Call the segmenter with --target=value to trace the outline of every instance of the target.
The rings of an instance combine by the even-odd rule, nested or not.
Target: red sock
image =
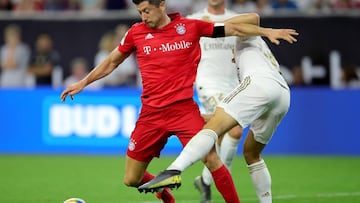
[[[145,170],[144,175],[140,183],[140,185],[141,185],[148,182],[152,180],[155,176],[151,174],[147,171],[146,172]]]
[[[211,172],[214,182],[218,190],[221,194],[227,203],[240,203],[240,199],[239,198],[233,181],[231,175],[229,171],[225,166],[226,165],[222,165],[219,169],[216,170]]]

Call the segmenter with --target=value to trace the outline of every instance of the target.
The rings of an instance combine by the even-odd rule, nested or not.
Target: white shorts
[[[274,132],[282,119],[288,111],[290,104],[290,93],[289,89],[281,85],[276,80],[261,76],[246,76],[240,85],[238,86],[222,100],[219,106],[225,110],[225,112],[231,116],[244,128],[248,127],[250,124],[250,129],[254,132],[255,140],[263,144],[268,144]]]

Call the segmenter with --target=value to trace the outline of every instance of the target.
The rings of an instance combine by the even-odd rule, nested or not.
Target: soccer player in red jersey
[[[178,13],[166,14],[166,5],[164,0],[133,0],[142,19],[141,23],[134,24],[128,31],[117,48],[113,50],[105,60],[97,66],[84,78],[80,81],[67,87],[61,94],[61,100],[64,101],[68,95],[72,98],[76,94],[80,92],[89,84],[109,74],[135,50],[142,79],[143,91],[141,96],[142,108],[134,130],[131,135],[126,158],[124,183],[128,186],[137,187],[151,180],[154,176],[146,170],[151,160],[159,156],[170,135],[176,135],[183,146],[204,126],[204,120],[201,116],[198,106],[193,100],[193,86],[201,54],[199,42],[200,37],[248,36],[257,35],[267,36],[273,43],[278,43],[278,39],[284,39],[290,41],[295,31],[288,29],[269,29],[257,27],[257,18],[252,18],[251,15],[240,16],[229,23],[220,24],[185,18]],[[216,186],[226,202],[236,203],[240,202],[231,175],[225,166],[220,162],[213,165],[206,164],[205,158],[204,162],[211,172]],[[176,202],[167,188],[157,192],[157,197],[168,203]],[[216,151],[212,150],[208,156],[217,156]]]

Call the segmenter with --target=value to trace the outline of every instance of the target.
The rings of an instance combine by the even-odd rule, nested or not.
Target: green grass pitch
[[[141,194],[134,188],[129,188],[123,185],[124,157],[120,156],[84,156],[6,155],[0,155],[0,203],[61,203],[66,199],[72,197],[83,198],[88,203],[153,203],[162,202],[155,198],[153,194]],[[355,203],[360,202],[360,157],[305,156],[264,156],[272,177],[274,203]],[[258,202],[246,167],[243,158],[239,156],[234,161],[232,168],[233,177],[242,203],[253,203]],[[202,171],[202,163],[196,163],[185,171],[182,175],[182,186],[177,190],[172,191],[178,203],[194,203],[199,202],[199,195],[193,185],[193,179]],[[149,171],[156,174],[167,167],[174,157],[163,157],[159,159],[154,159],[150,166]],[[213,203],[220,203],[224,202],[213,185]]]

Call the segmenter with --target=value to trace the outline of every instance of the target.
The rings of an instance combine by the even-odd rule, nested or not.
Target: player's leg
[[[130,187],[137,187],[147,182],[152,180],[154,177],[154,175],[150,174],[146,169],[149,163],[148,162],[144,162],[138,161],[129,157],[130,156],[126,156],[125,169],[124,181],[125,185],[129,186]],[[170,191],[167,187],[165,189],[156,193],[156,197],[159,199],[163,200],[164,203],[172,203],[176,202]]]
[[[226,194],[226,192],[230,193],[226,195],[230,195],[236,193],[235,186],[227,187],[227,185],[233,185],[233,181],[229,182],[225,182],[231,177],[230,172],[229,172],[233,158],[237,150],[238,142],[241,136],[242,128],[238,126],[232,128],[232,129],[227,131],[224,136],[220,137],[221,140],[219,150],[219,157],[210,154],[206,158],[206,164],[207,168],[211,170],[211,176],[213,179],[218,190],[218,191],[222,191],[222,195]],[[226,114],[222,108],[217,108],[215,115],[222,115],[219,117],[215,118],[215,122],[205,126],[216,130],[216,129],[220,128],[217,133],[226,132],[226,130],[216,124],[221,121],[216,119],[229,119],[228,127],[234,126],[238,123],[230,116]],[[213,162],[218,164],[218,157],[225,165],[221,166],[223,168],[215,169],[207,164]],[[227,170],[225,172],[225,166]],[[225,176],[225,177],[221,178],[221,176]],[[225,191],[228,189],[231,191]],[[232,197],[228,197],[229,200]],[[225,201],[227,199],[224,197]],[[224,170],[221,172],[219,171]]]
[[[178,137],[183,146],[187,145],[194,135],[202,129],[205,123],[203,118],[201,116],[197,103],[191,100],[187,102],[178,103],[176,107],[171,108],[172,111],[167,112],[167,115],[164,116],[163,120],[165,120],[170,131]],[[180,187],[181,183],[180,170],[169,170],[166,175],[161,175],[161,178],[156,177],[154,180],[137,188],[141,192],[150,192],[162,187],[165,185],[171,188],[176,188]]]
[[[127,153],[125,164],[125,168],[124,183],[128,186],[133,187],[137,187],[153,179],[154,175],[151,174],[146,170],[149,164],[154,157],[159,157],[160,153],[167,141],[168,132],[161,127],[157,126],[163,126],[162,119],[161,111],[155,110],[150,107],[143,106],[134,130],[131,135],[128,148]],[[175,199],[174,198],[168,189],[165,189],[157,192],[156,196],[160,199],[162,199],[164,203],[174,203]]]
[[[272,203],[271,190],[271,177],[268,169],[264,161],[260,155],[265,145],[260,143],[255,140],[253,132],[250,129],[245,142],[243,152],[252,181],[257,195],[260,203]]]
[[[218,153],[222,161],[230,171],[231,165],[234,157],[236,154],[238,146],[242,133],[242,128],[238,126],[236,126],[223,136],[221,140],[219,138],[219,143],[220,147],[218,147]],[[197,176],[194,181],[195,188],[200,192],[201,196],[201,203],[206,203],[211,202],[211,184],[213,180],[211,173],[207,167],[204,167],[201,176]]]
[[[243,129],[239,126],[235,126],[237,127],[232,128],[229,132],[224,135],[220,145],[219,155],[224,164],[225,164],[230,170],[233,159],[236,154],[238,147],[242,134]]]
[[[214,112],[218,103],[222,100],[223,96],[223,94],[218,92],[222,92],[222,90],[220,91],[216,89],[209,89],[205,88],[201,87],[203,88],[198,88],[198,97],[207,114],[203,114],[202,116],[204,117],[205,122],[208,122],[214,114]],[[200,202],[203,203],[207,203],[211,202],[211,184],[213,180],[211,173],[208,168],[204,165],[201,175],[196,177],[194,180],[194,185],[196,189],[200,192]],[[219,153],[219,146],[222,140],[223,135],[222,137],[219,137],[216,148],[217,150],[218,155]]]
[[[239,203],[240,201],[234,184],[230,173],[226,166],[222,163],[215,150],[215,148],[213,148],[206,156],[203,161],[210,170],[216,186],[218,190],[222,195],[226,203]],[[172,188],[180,186],[180,175],[182,171],[172,165],[166,170],[161,173],[149,182],[137,188],[140,192],[144,192],[151,191],[161,188],[168,187]],[[202,153],[194,155],[199,158],[188,161],[186,158],[189,155],[194,154],[191,149],[180,154],[179,158],[174,161],[178,161],[180,167],[181,163],[186,165],[186,167],[182,169],[184,170],[193,163],[199,160],[203,155],[198,155]],[[207,132],[203,130],[198,134],[201,139],[191,140],[189,144],[193,141],[193,145],[199,149],[203,148],[202,144],[200,147],[195,144],[200,140],[204,139],[208,139],[212,140],[213,138],[209,138],[201,136],[205,133],[213,133],[212,137],[217,134],[214,131],[210,130]],[[199,142],[205,145],[214,145],[215,141],[211,141],[209,142]],[[192,158],[192,156],[189,157]]]
[[[126,185],[130,187],[136,187],[142,184],[143,183],[150,181],[155,176],[150,175],[146,170],[147,167],[149,163],[148,162],[144,162],[138,161],[128,156],[126,156],[125,166],[124,183]]]
[[[196,177],[194,180],[194,185],[196,189],[200,192],[200,202],[203,203],[210,203],[211,201],[211,183],[213,180],[210,171],[206,168],[208,167],[204,167],[201,175]],[[205,181],[206,179],[207,181],[207,182]]]
[[[230,171],[233,159],[236,154],[238,147],[242,134],[243,129],[239,126],[235,126],[237,127],[232,128],[229,132],[224,135],[221,140],[219,138],[219,145],[218,150],[217,150],[221,160],[228,168]],[[202,173],[202,182],[207,185],[210,185],[212,182],[212,177],[207,167],[205,167]]]
[[[205,124],[204,128],[195,135],[184,148],[181,153],[177,158],[168,168],[170,170],[176,170],[183,171],[191,165],[199,160],[200,160],[206,156],[214,146],[217,140],[219,135],[223,135],[226,132],[233,127],[237,125],[236,121],[221,108],[218,107],[214,115],[210,120],[210,121]]]
[[[203,160],[204,163],[211,173],[212,176],[216,187],[223,197],[226,203],[239,203],[240,201],[233,181],[230,173],[228,169],[222,162],[215,149],[215,147],[213,147],[213,148],[206,156]]]
[[[287,112],[289,107],[290,102],[290,98],[289,91],[280,87],[276,82],[273,88],[271,88],[271,82],[265,86],[270,87],[268,92],[272,92],[272,96],[269,99],[268,111],[267,111],[261,116],[257,119],[253,121],[247,137],[244,144],[244,150],[243,154],[247,164],[256,193],[260,202],[261,203],[272,203],[271,181],[270,173],[264,161],[261,157],[261,154],[263,150],[270,141],[277,127]]]
[[[222,163],[215,150],[214,145],[217,140],[218,134],[220,135],[237,125],[236,121],[221,108],[217,108],[214,116],[197,135],[194,136],[185,147],[181,153],[173,163],[169,166],[167,170],[161,173],[151,181],[139,187],[139,191],[147,191],[156,188],[174,186],[181,172],[197,161],[203,158],[204,162],[211,172],[215,183],[219,191],[223,196],[226,202],[239,202],[238,196],[229,171]]]

